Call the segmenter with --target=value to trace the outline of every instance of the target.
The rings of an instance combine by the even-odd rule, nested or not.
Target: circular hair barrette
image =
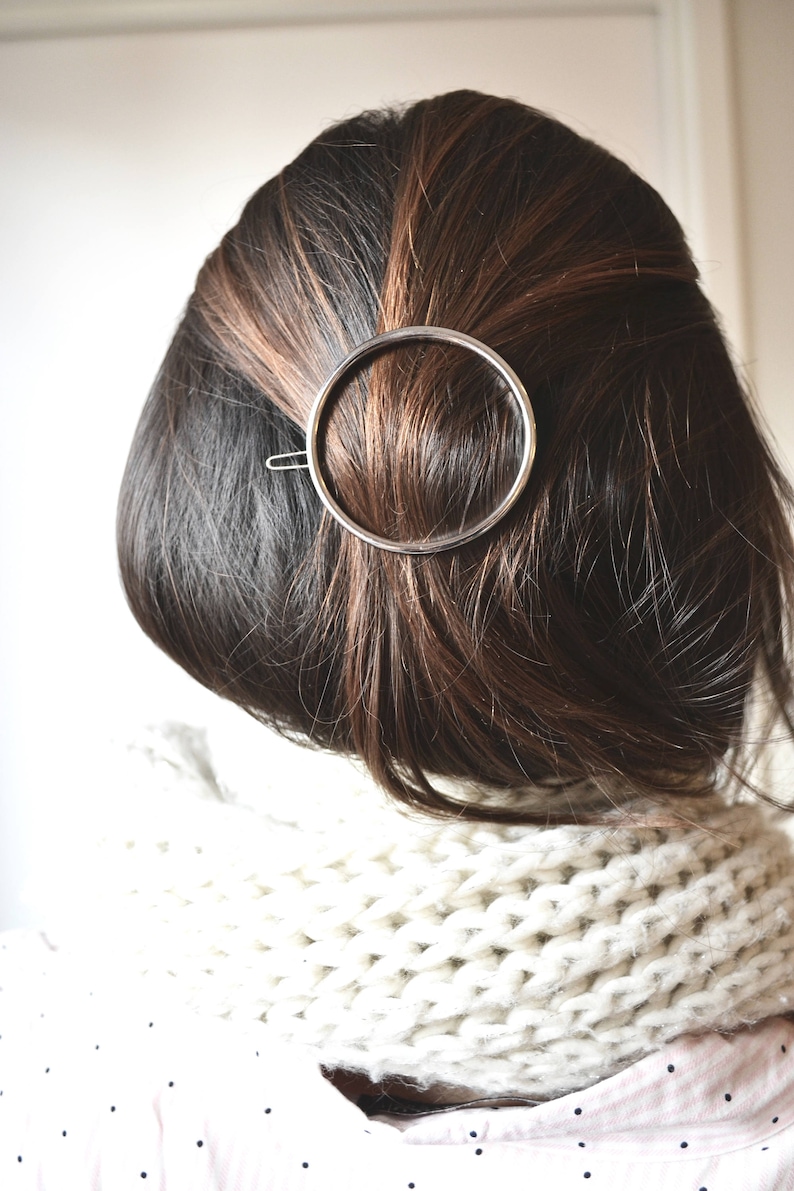
[[[271,471],[308,469],[313,484],[325,508],[348,531],[370,545],[390,552],[421,555],[444,551],[469,542],[486,533],[513,508],[527,484],[535,457],[537,436],[534,413],[527,391],[517,374],[501,356],[483,342],[456,330],[434,326],[412,326],[381,333],[365,341],[352,350],[331,373],[317,394],[308,419],[305,450],[270,456],[265,465]],[[436,537],[412,541],[398,541],[372,532],[355,522],[337,502],[322,472],[320,454],[320,435],[322,416],[327,405],[345,376],[364,359],[389,347],[412,340],[445,342],[471,351],[493,367],[505,382],[520,414],[523,430],[523,448],[518,471],[507,493],[489,513],[467,528]],[[306,460],[293,463],[287,460]]]

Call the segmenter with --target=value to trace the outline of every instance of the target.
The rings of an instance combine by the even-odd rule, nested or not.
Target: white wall
[[[0,421],[0,555],[4,563],[0,592],[0,776],[4,782],[0,821],[0,927],[32,920],[21,891],[30,868],[63,833],[67,819],[89,828],[90,795],[102,790],[102,744],[141,723],[166,717],[205,721],[220,714],[213,701],[147,644],[127,613],[118,589],[113,544],[114,499],[134,421],[201,259],[230,223],[244,198],[330,120],[364,107],[464,86],[514,95],[558,114],[624,156],[670,197],[700,243],[707,275],[738,339],[742,334],[734,223],[721,178],[732,165],[730,127],[704,125],[704,111],[724,111],[720,24],[717,0],[698,0],[696,21],[664,21],[646,6],[637,12],[289,27],[6,42],[0,46],[0,141],[2,157],[0,244],[6,279],[0,316],[5,335]],[[284,764],[283,753],[262,738],[268,766]],[[716,163],[708,176],[698,175],[704,142]],[[710,86],[698,96],[697,79],[708,74]],[[710,208],[708,194],[720,194],[722,206]]]

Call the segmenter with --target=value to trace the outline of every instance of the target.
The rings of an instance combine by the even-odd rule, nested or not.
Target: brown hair
[[[785,510],[788,494],[751,414],[677,221],[657,193],[619,160],[562,124],[513,101],[457,91],[399,111],[372,112],[330,128],[254,196],[204,267],[139,423],[120,498],[119,545],[123,580],[132,609],[147,634],[197,680],[282,731],[361,759],[391,794],[432,812],[532,822],[565,821],[593,810],[570,789],[588,777],[619,803],[642,794],[664,800],[709,793],[722,767],[735,768],[746,731],[749,691],[757,677],[785,716],[792,691],[785,646],[792,561]],[[324,513],[306,472],[267,472],[267,456],[302,449],[308,410],[324,379],[351,348],[379,331],[421,323],[456,328],[487,343],[513,365],[529,391],[538,418],[539,454],[528,486],[514,511],[487,535],[458,549],[421,557],[386,553],[357,540]],[[381,534],[412,539],[490,507],[516,469],[520,441],[509,408],[485,371],[457,349],[419,344],[384,353],[341,390],[328,420],[325,462],[339,499],[355,519]],[[438,776],[467,782],[468,796],[443,793]],[[528,787],[549,787],[540,802]]]

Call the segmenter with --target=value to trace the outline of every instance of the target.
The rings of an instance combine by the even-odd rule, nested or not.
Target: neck
[[[477,1090],[438,1084],[423,1088],[403,1077],[395,1076],[375,1082],[362,1073],[336,1068],[323,1068],[323,1076],[348,1099],[354,1102],[369,1116],[385,1114],[418,1115],[442,1112],[478,1104],[487,1104],[491,1107],[533,1106],[541,1102],[518,1096],[483,1097]]]

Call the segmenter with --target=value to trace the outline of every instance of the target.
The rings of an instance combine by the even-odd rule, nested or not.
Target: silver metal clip
[[[534,460],[536,448],[536,426],[532,404],[523,383],[509,364],[486,344],[464,333],[452,329],[433,326],[411,326],[380,333],[352,350],[334,369],[315,398],[309,416],[306,434],[306,450],[274,455],[265,460],[269,470],[295,470],[307,468],[318,496],[330,514],[348,531],[373,547],[404,554],[431,554],[470,542],[489,530],[513,508],[527,484]],[[519,468],[510,488],[493,510],[469,527],[434,538],[398,541],[374,533],[354,521],[339,504],[321,470],[321,422],[325,407],[348,372],[368,355],[402,343],[407,340],[436,341],[450,343],[474,353],[491,366],[508,386],[522,423],[524,440]],[[300,458],[306,461],[281,464],[276,461]]]
[[[306,450],[278,454],[270,456],[266,459],[265,464],[268,469],[274,471],[308,469],[309,465]],[[280,460],[297,458],[302,456],[303,462],[283,464],[275,463]]]

